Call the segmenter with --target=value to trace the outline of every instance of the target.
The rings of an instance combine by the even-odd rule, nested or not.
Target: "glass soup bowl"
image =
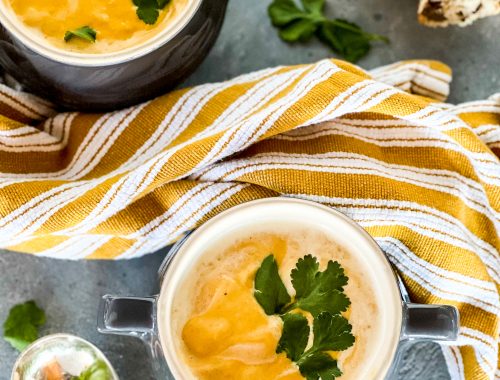
[[[0,66],[29,91],[66,108],[91,111],[95,112],[116,109],[136,104],[165,92],[181,82],[199,66],[214,43],[220,31],[228,0],[191,0],[180,17],[167,25],[153,37],[138,45],[116,52],[93,54],[66,51],[52,46],[42,37],[37,35],[24,26],[14,13],[6,4],[6,0],[0,0]]]
[[[101,300],[98,319],[98,330],[103,333],[134,336],[143,340],[151,349],[153,365],[159,378],[178,379],[195,379],[194,375],[182,359],[172,321],[175,295],[179,293],[187,276],[207,251],[208,247],[239,231],[258,225],[291,223],[303,227],[321,231],[345,248],[350,255],[356,255],[362,267],[364,280],[371,281],[381,318],[376,360],[363,362],[364,380],[386,379],[394,369],[403,345],[414,340],[456,341],[459,327],[459,316],[456,307],[444,305],[420,305],[411,302],[401,280],[393,270],[385,255],[373,239],[356,223],[344,215],[330,208],[316,203],[288,198],[272,198],[247,203],[230,209],[215,217],[174,245],[169,252],[159,271],[161,287],[159,295],[141,298],[106,295]]]

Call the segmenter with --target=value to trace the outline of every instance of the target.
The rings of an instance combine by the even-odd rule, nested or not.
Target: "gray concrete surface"
[[[0,322],[4,320],[11,306],[33,298],[46,310],[48,321],[41,334],[67,332],[79,335],[97,344],[108,356],[117,369],[122,380],[146,380],[153,379],[149,366],[146,351],[140,342],[126,338],[99,335],[94,328],[99,297],[106,293],[126,295],[147,295],[155,291],[157,269],[165,253],[165,250],[143,258],[124,262],[63,262],[0,251]],[[357,22],[368,30],[389,36],[392,41],[390,45],[376,45],[370,55],[358,63],[368,69],[402,59],[429,58],[442,60],[451,66],[456,76],[452,88],[451,102],[459,102],[483,98],[500,90],[500,17],[481,21],[466,29],[455,28],[431,30],[417,24],[415,14],[417,0],[328,0],[328,13]],[[192,84],[223,80],[238,74],[275,65],[311,62],[332,56],[329,50],[318,43],[287,45],[279,40],[266,15],[266,8],[270,0],[251,1],[247,0],[231,0],[221,36],[209,57],[186,84]],[[432,344],[415,344],[405,351],[395,379],[408,380],[426,380],[449,379],[439,347]],[[8,379],[17,353],[6,343],[0,339],[0,380]]]

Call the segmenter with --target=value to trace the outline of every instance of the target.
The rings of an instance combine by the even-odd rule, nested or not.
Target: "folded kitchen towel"
[[[452,379],[498,379],[500,252],[500,97],[458,105],[442,104],[448,94],[450,69],[435,61],[405,61],[368,72],[342,61],[324,60],[315,64],[273,68],[245,75],[226,82],[180,90],[132,108],[106,114],[55,113],[47,102],[4,86],[0,87],[0,177],[0,248],[54,258],[75,259],[128,259],[158,250],[222,211],[240,203],[264,197],[289,196],[320,202],[343,212],[364,227],[377,241],[403,278],[414,302],[451,304],[459,307],[462,326],[458,346],[443,346],[443,351]]]

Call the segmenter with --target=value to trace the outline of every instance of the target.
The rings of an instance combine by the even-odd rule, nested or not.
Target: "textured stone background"
[[[165,254],[165,250],[145,258],[123,262],[66,262],[43,259],[0,251],[0,321],[4,320],[11,305],[34,298],[47,312],[48,321],[41,334],[67,332],[79,335],[97,344],[108,356],[117,369],[122,380],[152,380],[145,348],[140,342],[127,338],[99,335],[95,330],[97,305],[100,296],[107,293],[126,295],[150,295],[156,290],[156,271]],[[379,45],[359,64],[368,69],[402,59],[429,58],[442,60],[451,66],[455,74],[450,101],[457,102],[484,98],[500,90],[500,44],[498,38],[500,34],[500,17],[481,21],[466,29],[455,28],[431,30],[417,24],[415,14],[417,0],[327,0],[329,14],[357,22],[369,31],[389,36],[392,42],[389,46]],[[222,33],[210,56],[187,83],[192,84],[223,80],[244,72],[276,65],[310,62],[332,56],[328,49],[319,44],[287,45],[281,42],[270,25],[265,11],[270,0],[231,0]],[[441,352],[435,344],[415,344],[405,351],[395,380],[427,380],[448,379]],[[0,340],[0,380],[7,380],[17,355],[4,340]]]

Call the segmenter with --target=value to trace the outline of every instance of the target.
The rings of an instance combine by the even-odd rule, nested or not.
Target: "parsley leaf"
[[[305,376],[307,380],[332,380],[342,375],[342,371],[338,368],[337,361],[331,357],[328,353],[320,352],[315,352],[305,357],[299,364],[299,369],[302,375]]]
[[[305,11],[298,8],[293,0],[275,0],[269,7],[268,12],[274,25],[280,28],[279,34],[282,39],[288,42],[301,41],[305,42],[311,38],[317,30],[318,26],[324,19],[321,12],[325,0],[304,0]]]
[[[134,3],[137,7],[136,13],[139,19],[140,19],[145,23],[149,25],[155,24],[159,16],[159,12],[157,0],[134,0]]]
[[[170,2],[170,0],[157,0],[158,8],[161,9],[165,8]]]
[[[371,47],[370,42],[379,40],[380,41],[389,42],[387,38],[374,34],[370,34],[365,32],[356,24],[340,19],[334,20],[323,23],[317,34],[319,39],[328,44],[329,44],[333,51],[345,57],[348,61],[355,62],[368,53]]]
[[[349,61],[355,62],[361,58],[369,52],[371,46],[371,42],[378,41],[389,42],[388,38],[375,34],[371,34],[364,31],[357,25],[351,22],[340,19],[329,20],[323,14],[325,0],[301,0],[302,9],[298,7],[294,0],[273,0],[268,9],[268,12],[273,25],[279,28],[279,34],[282,39],[287,42],[308,41],[314,34],[336,53],[342,56]]]
[[[44,311],[38,307],[34,301],[28,301],[28,302],[14,306],[10,311],[8,316],[3,326],[4,330],[4,339],[12,345],[16,350],[21,351],[38,338],[38,327],[42,326],[45,323],[46,319]]]
[[[319,264],[316,258],[311,255],[307,255],[303,258],[300,258],[297,263],[295,268],[291,272],[292,285],[296,291],[296,297],[301,298],[311,293],[313,289],[313,284],[315,280],[317,273],[319,269]]]
[[[261,305],[267,315],[271,315],[279,313],[281,309],[291,301],[291,299],[279,275],[277,264],[273,255],[268,255],[264,260],[257,272],[255,278],[255,288],[254,295],[259,304]]]
[[[337,290],[327,290],[318,285],[308,297],[296,301],[296,306],[303,310],[309,311],[314,316],[319,315],[322,311],[326,311],[330,313],[335,314],[346,311],[350,304],[349,300],[345,294]]]
[[[74,30],[65,32],[64,41],[68,42],[75,37],[91,42],[95,42],[97,34],[95,30],[92,28],[88,26],[84,26]]]
[[[343,269],[338,262],[329,261],[327,268],[323,273],[318,271],[319,265],[315,257],[308,255],[301,259],[297,262],[296,267],[291,273],[292,283],[296,291],[296,300],[294,306],[310,312],[314,317],[323,311],[327,311],[332,314],[336,314],[346,310],[350,304],[349,300],[343,292],[343,288],[347,283],[348,280],[344,273]]]
[[[322,15],[323,9],[325,4],[325,0],[302,0],[302,4],[307,12],[312,13],[310,14]]]
[[[140,19],[145,23],[149,25],[153,25],[157,22],[159,15],[159,11],[165,8],[170,2],[170,0],[133,0],[133,2],[137,7],[136,13],[139,19]]]
[[[353,345],[355,339],[351,332],[352,327],[348,322],[346,318],[340,315],[333,315],[327,312],[321,312],[315,320],[313,328],[314,338],[313,345],[311,349],[313,351],[343,351]]]
[[[300,314],[294,313],[287,313],[282,316],[283,323],[283,328],[282,335],[277,345],[276,353],[285,352],[288,358],[289,358],[293,361],[298,361],[304,352],[307,345],[310,332],[310,328],[308,324],[307,318]]]
[[[329,380],[342,375],[341,370],[337,367],[337,362],[326,351],[341,351],[345,350],[354,344],[355,339],[351,332],[352,326],[348,323],[347,319],[340,315],[333,315],[327,312],[322,312],[318,317],[314,318],[313,330],[314,336],[313,344],[310,349],[303,354],[300,359],[296,361],[302,374],[309,380],[315,380],[320,379],[325,380]]]
[[[268,13],[274,26],[281,27],[279,26],[284,26],[294,21],[310,18],[308,14],[298,8],[293,0],[274,0],[272,4],[268,7]]]
[[[91,365],[87,368],[77,377],[73,380],[111,380],[111,374],[108,367],[104,361],[98,360]]]
[[[304,42],[309,40],[313,35],[316,30],[316,25],[308,20],[301,20],[292,23],[282,28],[279,32],[280,37],[285,41],[289,42],[300,41]]]

